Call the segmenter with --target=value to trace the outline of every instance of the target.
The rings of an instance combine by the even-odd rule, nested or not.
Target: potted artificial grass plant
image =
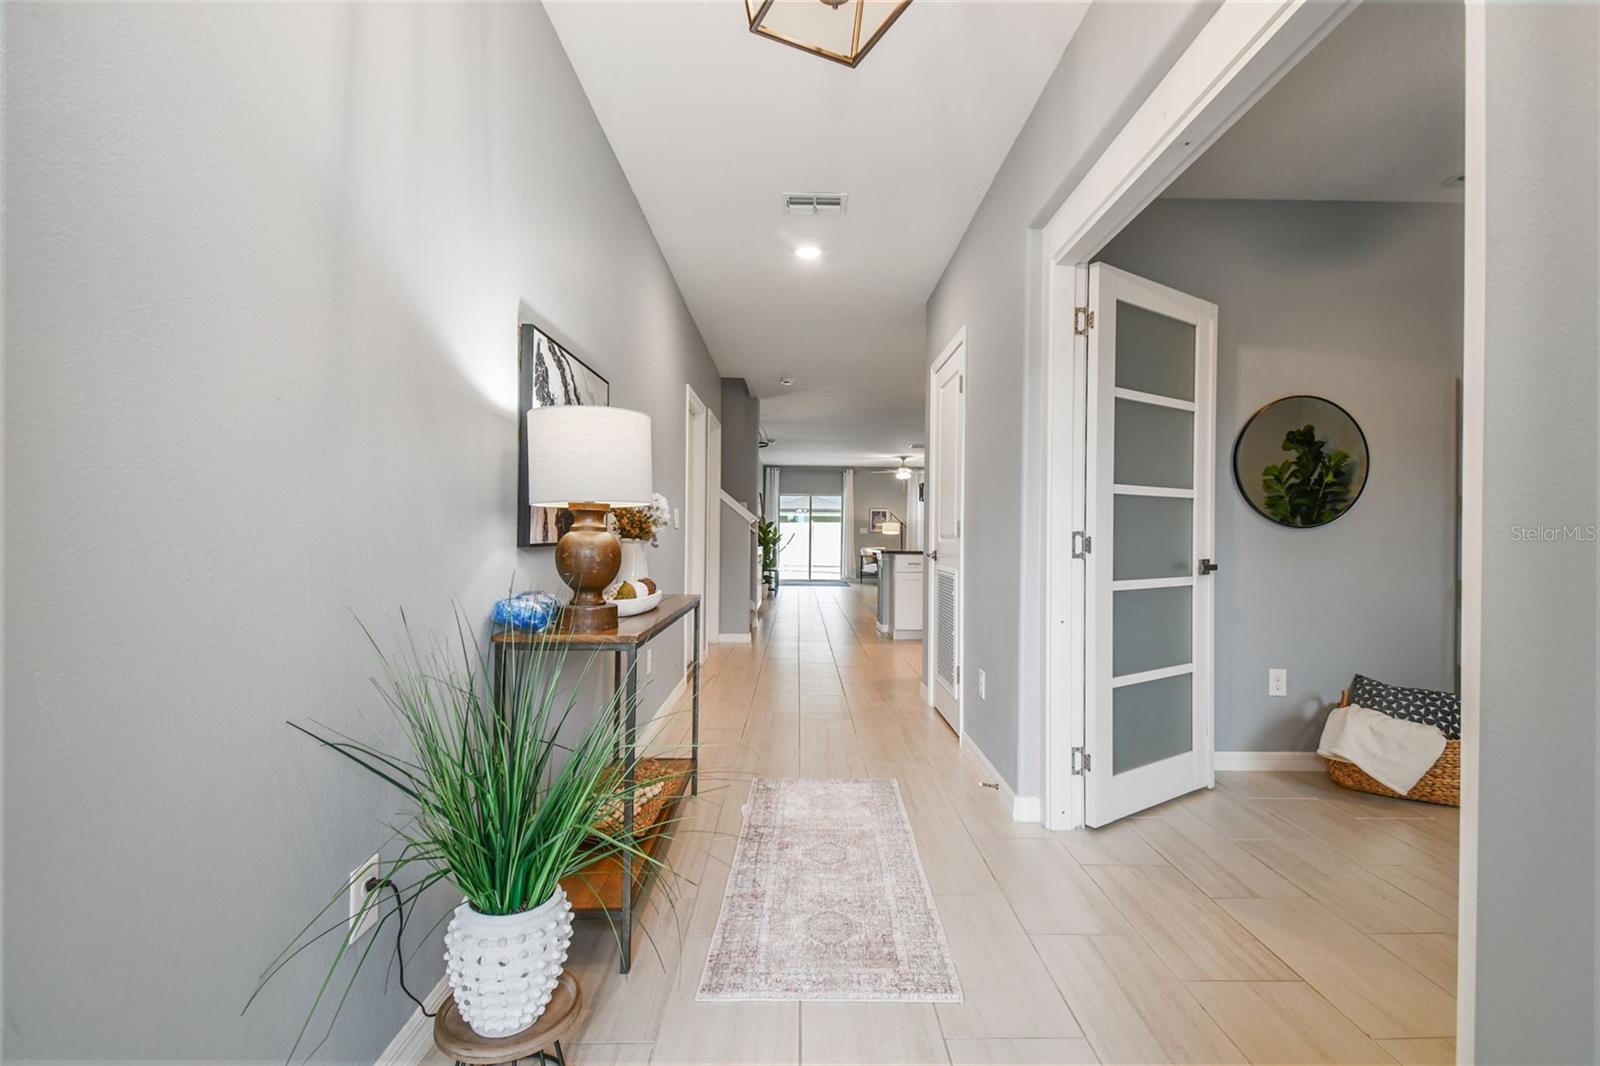
[[[407,912],[428,888],[447,880],[463,895],[445,934],[447,974],[458,1011],[475,1032],[486,1037],[506,1037],[531,1027],[545,1009],[562,970],[572,933],[572,913],[560,881],[600,859],[628,852],[640,863],[657,862],[606,817],[637,787],[615,763],[623,731],[619,693],[611,693],[587,724],[578,724],[578,684],[559,685],[566,652],[560,645],[538,644],[524,654],[504,656],[504,677],[492,680],[487,662],[459,618],[458,649],[420,652],[406,627],[403,654],[393,659],[376,646],[384,674],[373,680],[394,716],[406,750],[391,751],[320,726],[291,725],[395,788],[411,806],[394,829],[402,852],[365,885],[370,906],[393,898],[378,925],[393,917],[403,925]],[[315,918],[263,974],[262,985],[315,940],[346,928],[343,920],[314,933]],[[293,1058],[352,946],[342,940],[289,1056]],[[357,959],[334,1009],[334,1018],[377,938],[376,931]],[[318,918],[346,897],[347,884]]]

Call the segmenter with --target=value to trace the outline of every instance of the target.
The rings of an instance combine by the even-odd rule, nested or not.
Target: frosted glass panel
[[[1113,596],[1113,676],[1119,677],[1151,670],[1191,663],[1193,656],[1192,631],[1192,589],[1188,587],[1114,591]]]
[[[1123,773],[1191,750],[1193,735],[1192,697],[1192,674],[1183,675],[1113,689],[1113,773]]]
[[[1116,360],[1115,383],[1119,387],[1186,400],[1195,399],[1195,326],[1122,301],[1118,301],[1116,311]]]
[[[1192,532],[1193,500],[1185,498],[1116,495],[1113,499],[1113,580],[1128,580],[1192,576],[1194,566]]]
[[[1194,416],[1192,412],[1117,398],[1114,410],[1114,481],[1120,484],[1173,488],[1193,488]]]

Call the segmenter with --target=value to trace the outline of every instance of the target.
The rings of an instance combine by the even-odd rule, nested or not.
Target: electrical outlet
[[[376,925],[380,912],[378,904],[381,886],[369,892],[366,887],[367,880],[375,877],[382,878],[381,861],[380,855],[376,853],[359,867],[351,872],[349,886],[348,943],[355,943]]]
[[[653,674],[653,649],[646,648],[644,654],[644,671],[647,676]]]
[[[1283,697],[1287,695],[1287,671],[1283,668],[1269,668],[1268,695],[1272,697]]]
[[[677,529],[680,525],[680,514],[679,509],[675,507],[672,510],[672,528]]]
[[[980,699],[986,699],[986,672],[981,668],[978,670],[977,681],[978,694]]]

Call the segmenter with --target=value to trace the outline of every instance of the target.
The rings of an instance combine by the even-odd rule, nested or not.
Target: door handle
[[[1207,558],[1203,558],[1199,560],[1198,569],[1198,573],[1202,576],[1208,575],[1213,573],[1220,569],[1220,565]]]
[[[926,553],[925,553],[927,558],[932,561],[937,561],[937,549],[935,549]]]

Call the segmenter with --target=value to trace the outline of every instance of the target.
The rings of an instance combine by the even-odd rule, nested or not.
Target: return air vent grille
[[[848,195],[835,193],[807,193],[803,194],[783,194],[783,207],[786,214],[804,216],[835,216],[844,214],[847,207]]]
[[[936,618],[937,622],[936,639],[936,672],[939,679],[952,691],[956,690],[955,630],[956,606],[956,578],[953,572],[936,569]]]

